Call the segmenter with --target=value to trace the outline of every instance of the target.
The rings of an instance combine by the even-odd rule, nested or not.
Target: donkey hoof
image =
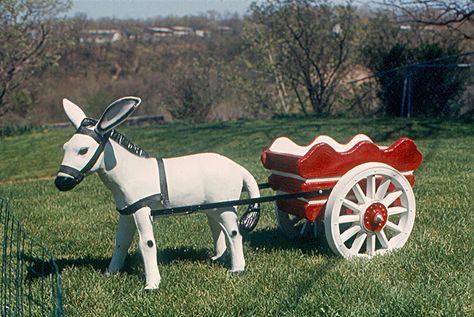
[[[235,276],[240,276],[244,274],[245,273],[245,269],[243,268],[239,268],[241,269],[234,269],[230,270],[230,273]]]
[[[220,259],[224,254],[226,252],[224,252],[219,255],[215,255],[210,258],[212,261],[216,261]]]
[[[111,275],[115,273],[115,272],[108,269],[106,269],[104,275],[107,277],[113,276]]]
[[[144,288],[144,292],[147,293],[151,293],[158,290],[159,286],[158,284],[154,285],[146,285]]]
[[[107,277],[113,276],[112,275],[120,272],[120,270],[118,269],[113,269],[107,268],[105,271],[104,275]]]

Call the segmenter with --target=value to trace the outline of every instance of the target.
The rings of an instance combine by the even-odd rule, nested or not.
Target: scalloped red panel
[[[276,153],[271,151],[267,148],[262,155],[261,159],[265,168],[298,175],[304,178],[335,177],[344,175],[348,171],[358,165],[368,162],[381,162],[389,165],[400,171],[407,171],[416,170],[422,162],[422,155],[416,146],[413,140],[406,138],[400,138],[387,148],[381,149],[375,144],[368,141],[361,141],[348,151],[342,152],[336,152],[331,146],[326,143],[319,143],[314,146],[303,156],[297,156],[289,154]]]

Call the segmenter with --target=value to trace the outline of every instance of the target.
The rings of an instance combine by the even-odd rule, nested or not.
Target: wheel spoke
[[[372,234],[368,236],[366,245],[367,253],[367,254],[371,256],[375,254],[376,238],[375,240],[376,236]]]
[[[375,198],[376,180],[376,179],[375,175],[371,175],[367,177],[367,183],[366,196],[371,199]]]
[[[357,182],[352,189],[352,191],[353,191],[358,202],[358,203],[362,204],[366,203],[367,199],[367,198],[364,194],[359,184]]]
[[[388,215],[391,216],[407,212],[408,210],[406,208],[398,206],[399,207],[392,207],[388,208]]]
[[[379,187],[376,192],[375,197],[380,200],[381,200],[384,198],[391,183],[391,181],[390,179],[386,179]]]
[[[301,229],[299,233],[300,237],[303,237],[309,222],[310,221],[305,221],[301,227]]]
[[[387,249],[389,248],[389,242],[386,236],[384,231],[382,230],[378,232],[377,231],[376,235],[378,239],[382,246],[382,248]]]
[[[278,224],[280,228],[284,235],[291,239],[296,239],[308,236],[308,233],[312,223],[307,224],[308,220],[304,218],[282,211],[277,208],[275,212]]]
[[[396,232],[397,234],[402,232],[404,230],[398,225],[397,225],[390,221],[387,221],[386,225],[385,226],[391,229],[391,230]]]
[[[354,202],[351,201],[347,199],[343,199],[342,204],[346,207],[354,211],[362,212],[362,207]]]
[[[399,191],[392,192],[387,195],[383,200],[382,202],[385,206],[389,206],[398,198],[403,194],[403,191],[399,190]]]
[[[358,221],[360,218],[360,216],[358,215],[344,215],[339,217],[339,224],[350,223]]]
[[[341,236],[340,236],[343,243],[345,242],[353,236],[360,231],[361,231],[361,227],[358,225],[354,225],[341,234]]]
[[[359,252],[367,237],[367,234],[364,232],[359,232],[356,237],[350,249],[350,251],[354,254],[360,253]]]

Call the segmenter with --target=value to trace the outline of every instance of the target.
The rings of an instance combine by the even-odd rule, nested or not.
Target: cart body
[[[386,244],[384,249],[391,248],[385,235],[391,226],[397,231],[390,235],[394,237],[402,232],[409,235],[413,222],[415,212],[412,188],[415,181],[414,171],[418,168],[422,160],[422,154],[410,138],[400,138],[388,147],[375,144],[367,135],[361,134],[354,136],[347,144],[341,144],[327,136],[318,136],[309,144],[305,146],[298,145],[286,137],[277,138],[262,154],[261,159],[265,168],[270,170],[269,183],[272,189],[281,194],[322,190],[326,192],[331,189],[330,195],[315,195],[314,197],[283,200],[276,201],[277,219],[282,231],[292,238],[303,235],[305,228],[291,228],[297,223],[293,220],[288,220],[285,213],[310,222],[325,221],[326,235],[330,246],[335,243],[330,236],[336,230],[336,236],[342,235],[343,247],[356,249],[358,245],[351,247],[356,239],[367,241],[374,235],[377,245]],[[359,249],[365,254],[370,253],[367,246]],[[334,227],[328,227],[328,222],[333,222]],[[341,202],[334,211],[336,201]],[[392,216],[393,222],[388,220],[390,213]],[[347,256],[338,251],[342,256],[350,257],[353,252]],[[400,247],[404,243],[398,243],[396,247]],[[383,236],[379,242],[377,236]],[[351,181],[359,176],[356,182]],[[383,231],[386,224],[388,229]],[[373,252],[378,251],[375,246]],[[343,234],[349,229],[349,233]]]

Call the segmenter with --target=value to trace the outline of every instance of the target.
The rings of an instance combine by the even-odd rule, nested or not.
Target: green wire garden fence
[[[0,308],[1,316],[63,316],[61,279],[58,267],[54,258],[48,250],[34,239],[30,237],[9,207],[7,201],[0,197],[0,233],[3,237],[0,268],[1,272]]]

